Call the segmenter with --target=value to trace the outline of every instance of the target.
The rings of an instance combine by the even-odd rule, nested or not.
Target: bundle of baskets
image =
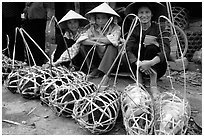
[[[189,23],[189,12],[186,8],[175,6],[173,8],[172,6],[172,11],[175,25],[179,26],[181,29],[184,29],[188,27]]]
[[[20,93],[24,98],[31,99],[39,98],[41,93],[42,94],[47,91],[43,90],[40,92],[41,86],[45,84],[46,82],[51,81],[52,81],[52,79],[60,78],[64,80],[65,83],[71,83],[86,79],[85,78],[85,74],[82,72],[72,72],[64,67],[58,66],[60,67],[52,67],[52,69],[48,68],[44,68],[39,66],[31,66],[33,67],[28,66],[24,66],[22,67],[13,69],[8,75],[5,81],[5,87],[10,91],[13,93]]]
[[[15,93],[17,92],[27,99],[40,99],[44,103],[48,105],[58,116],[63,116],[68,117],[73,116],[77,121],[79,123],[93,133],[105,133],[109,131],[114,127],[119,111],[119,96],[114,89],[109,89],[106,91],[98,93],[97,86],[93,83],[85,80],[85,74],[80,71],[72,71],[68,69],[61,67],[52,67],[51,65],[47,68],[35,65],[35,61],[32,55],[26,42],[24,41],[26,46],[26,49],[29,53],[34,62],[34,66],[29,66],[23,67],[14,71],[7,71],[7,68],[13,68],[5,65],[10,64],[5,61],[12,61],[5,58],[4,69],[8,73],[12,72],[8,77],[6,86],[11,92]],[[22,29],[15,29],[20,31],[23,38],[25,40],[24,35],[25,34],[35,43],[38,48],[42,51],[40,48],[28,34]],[[82,124],[86,116],[88,117],[88,121]]]

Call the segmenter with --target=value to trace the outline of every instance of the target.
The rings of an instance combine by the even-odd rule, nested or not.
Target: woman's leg
[[[112,65],[116,65],[114,64],[113,64],[115,60],[118,53],[118,52],[117,48],[112,45],[107,45],[107,47],[104,54],[102,59],[98,68],[98,70],[102,71],[105,75],[104,75],[102,80],[103,80],[100,86],[101,86],[99,90],[103,91],[104,90],[105,90],[108,85],[110,73],[107,72],[110,70],[111,66],[112,68],[112,70],[110,72],[114,69],[113,68]]]
[[[83,60],[86,58],[85,62],[88,70],[90,65],[91,65],[91,68],[89,69],[93,70],[97,68],[95,67],[98,66],[100,59],[97,54],[95,50],[94,56],[92,61],[92,65],[91,62],[91,60],[93,52],[93,48],[90,53],[89,52],[92,47],[91,45],[83,45],[81,44],[80,48],[80,52],[83,58]],[[88,53],[90,54],[87,56],[89,57],[86,57]]]
[[[113,63],[118,53],[118,52],[117,48],[112,45],[107,45],[107,47],[104,54],[99,66],[98,69],[106,74],[109,70]]]
[[[144,55],[142,58],[142,60],[150,60],[154,58],[156,55],[157,57],[157,53],[161,51],[160,50],[157,46],[153,45],[148,45],[145,50]],[[157,79],[162,77],[166,72],[167,67],[167,63],[165,62],[161,62],[157,64],[153,66],[152,65],[152,69],[156,71],[157,75]]]
[[[152,73],[150,75],[150,90],[154,98],[157,98],[160,92],[159,91],[157,87],[157,79],[161,77],[165,74],[166,70],[167,67],[166,62],[161,62],[163,63],[159,63],[153,66],[152,67],[151,69]],[[158,51],[159,53],[159,48],[157,46],[153,45],[148,45],[145,50],[143,60],[150,60],[154,58],[156,56],[157,56]]]

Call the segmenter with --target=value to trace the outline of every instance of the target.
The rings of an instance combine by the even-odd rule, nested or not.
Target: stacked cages
[[[194,53],[196,52],[194,51],[199,51],[201,49],[202,45],[202,26],[201,21],[196,24],[196,26],[194,25],[193,27],[191,24],[192,21],[190,21],[189,12],[186,8],[175,6],[176,7],[172,7],[172,11],[174,19],[174,24],[178,26],[183,30],[187,37],[188,41],[188,48],[185,55],[189,62],[190,60],[191,62]],[[183,45],[182,39],[181,41],[181,45]]]

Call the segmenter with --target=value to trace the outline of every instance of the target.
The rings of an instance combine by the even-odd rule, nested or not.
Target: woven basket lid
[[[126,7],[125,14],[127,15],[131,13],[132,13],[137,15],[138,11],[139,8],[143,6],[145,6],[149,7],[153,15],[152,20],[157,21],[159,17],[160,16],[162,15],[167,16],[167,9],[164,5],[159,2],[134,2],[130,4]]]
[[[104,13],[116,16],[120,18],[120,17],[108,4],[104,2],[104,3],[101,4],[90,11],[86,13],[86,16],[89,16],[91,14],[100,13]]]

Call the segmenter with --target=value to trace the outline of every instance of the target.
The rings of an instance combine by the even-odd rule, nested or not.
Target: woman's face
[[[100,26],[100,27],[104,27],[109,18],[108,18],[107,14],[106,14],[100,13],[102,14],[96,14],[96,24]]]
[[[152,13],[150,9],[147,7],[145,6],[138,9],[138,16],[140,19],[142,23],[147,23],[151,21]]]
[[[71,19],[73,20],[68,20],[67,23],[68,28],[73,32],[76,32],[78,30],[79,26],[79,20]]]

